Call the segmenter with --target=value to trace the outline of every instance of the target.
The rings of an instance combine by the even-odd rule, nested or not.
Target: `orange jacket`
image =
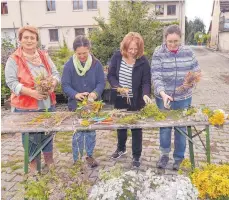
[[[30,88],[34,89],[34,79],[30,70],[27,64],[27,63],[26,59],[22,56],[22,49],[19,47],[11,56],[15,61],[18,67],[18,70],[17,77],[20,83],[24,86]],[[21,95],[17,96],[13,93],[11,93],[11,105],[16,108],[21,109],[33,109],[37,110],[38,108],[38,100],[32,97],[25,95]],[[51,68],[49,64],[46,56],[46,52],[39,50],[38,51],[38,52],[43,63],[49,75],[51,75]],[[56,104],[56,97],[53,91],[50,95],[51,102],[52,106]]]

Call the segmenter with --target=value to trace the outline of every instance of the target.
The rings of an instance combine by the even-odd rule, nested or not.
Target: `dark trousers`
[[[134,158],[140,158],[142,150],[142,129],[131,129],[132,135],[132,154]],[[117,109],[126,109],[129,111],[136,111],[136,107],[134,105],[132,97],[131,99],[131,105],[127,104],[127,99],[120,96],[117,96],[114,107]],[[121,151],[127,150],[126,149],[127,133],[127,129],[118,129],[117,131],[118,137],[118,141],[117,148]]]

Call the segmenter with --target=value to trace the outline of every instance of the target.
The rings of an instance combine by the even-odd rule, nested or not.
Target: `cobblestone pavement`
[[[229,59],[214,52],[207,50],[203,47],[192,47],[195,52],[203,73],[202,80],[194,92],[193,99],[193,104],[196,105],[204,104],[214,109],[219,108],[223,109],[229,112],[229,66],[228,68]],[[23,179],[23,148],[21,144],[21,137],[19,133],[14,134],[3,134],[1,140],[2,144],[1,148],[2,168],[1,185],[2,199],[19,199],[18,194],[20,193],[21,187],[20,183]],[[88,174],[91,181],[96,182],[98,179],[98,171],[101,169],[108,168],[117,164],[118,163],[128,170],[131,168],[131,137],[128,137],[127,146],[128,153],[122,158],[116,161],[110,160],[109,157],[116,148],[117,141],[116,136],[114,131],[98,131],[95,151],[94,155],[99,163],[99,167],[93,170],[88,169]],[[159,132],[157,128],[152,130],[144,130],[143,135],[143,147],[140,170],[144,171],[150,168],[157,173],[161,173],[161,171],[159,171],[155,168],[156,162],[159,156]],[[229,162],[229,126],[225,126],[221,130],[214,127],[210,128],[211,146],[211,154],[212,162],[216,163],[225,162]],[[61,153],[57,147],[57,135],[54,143],[55,163],[59,170],[64,170],[68,166],[72,165],[72,153]],[[200,141],[196,138],[194,140],[196,144],[194,147],[195,157],[197,164],[206,160],[206,157]],[[168,169],[164,170],[162,173],[170,175],[176,174],[177,173],[171,170],[172,162],[172,152],[171,154]],[[6,114],[10,110],[5,110],[2,107],[2,115]],[[186,157],[189,156],[187,147],[186,152]],[[71,143],[71,135],[68,142]]]

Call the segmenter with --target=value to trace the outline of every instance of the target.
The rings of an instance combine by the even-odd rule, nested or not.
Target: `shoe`
[[[112,154],[111,158],[116,159],[120,158],[121,156],[127,153],[127,151],[126,150],[122,151],[119,151],[118,149]]]
[[[93,168],[98,166],[98,164],[94,158],[90,156],[87,156],[86,159],[88,166],[91,166],[89,167]]]
[[[175,162],[173,164],[173,170],[174,170],[178,171],[180,167],[180,165],[182,162],[182,160],[175,160]]]
[[[139,168],[141,164],[139,158],[133,158],[132,165],[133,168]]]
[[[165,169],[167,164],[169,160],[169,157],[166,155],[165,155],[161,156],[161,157],[157,163],[156,167],[161,169]]]

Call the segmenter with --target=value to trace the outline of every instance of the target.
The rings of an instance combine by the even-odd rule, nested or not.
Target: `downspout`
[[[22,12],[21,4],[22,0],[19,0],[20,13],[21,27],[23,27],[23,23]]]

